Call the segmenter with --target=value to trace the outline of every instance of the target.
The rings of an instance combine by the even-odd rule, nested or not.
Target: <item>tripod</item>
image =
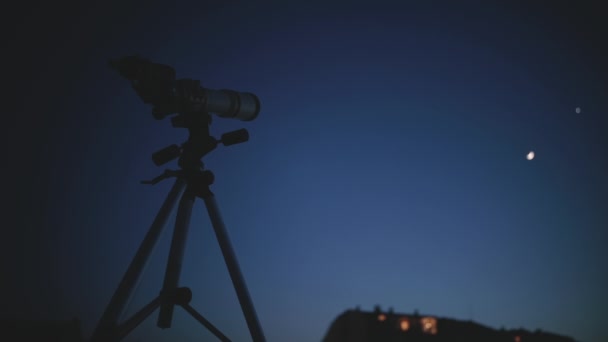
[[[212,117],[207,113],[182,113],[171,119],[174,126],[188,128],[190,134],[188,140],[182,146],[172,145],[154,154],[153,159],[158,166],[178,157],[180,170],[175,171],[167,170],[161,175],[150,181],[143,181],[144,184],[155,184],[166,178],[173,177],[177,178],[113,296],[110,301],[93,334],[91,341],[119,341],[126,336],[158,308],[160,308],[157,326],[164,329],[171,327],[175,304],[181,306],[195,319],[222,341],[230,341],[227,337],[189,304],[192,297],[192,291],[186,287],[178,287],[184,253],[193,205],[197,197],[203,199],[219,244],[249,330],[254,342],[264,342],[265,338],[231,244],[214,196],[209,187],[215,181],[212,171],[205,170],[201,158],[214,149],[221,142],[226,146],[248,141],[248,132],[243,129],[223,134],[219,141],[209,135],[209,127]],[[126,305],[149,257],[177,201],[181,193],[162,289],[159,295],[130,318],[118,325],[118,319]]]

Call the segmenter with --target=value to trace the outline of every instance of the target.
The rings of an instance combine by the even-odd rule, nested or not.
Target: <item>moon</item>
[[[578,114],[582,113],[581,112],[581,108],[580,107],[576,107],[575,112]]]
[[[534,159],[535,155],[534,151],[530,151],[527,155],[526,158],[527,160],[531,160]]]

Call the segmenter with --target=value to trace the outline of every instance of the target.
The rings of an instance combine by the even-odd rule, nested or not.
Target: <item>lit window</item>
[[[521,337],[519,336],[515,336],[514,341],[517,342],[521,342]]]
[[[384,321],[386,320],[386,316],[384,314],[380,314],[379,316],[378,314],[378,320],[380,321]]]
[[[435,318],[431,317],[425,317],[421,319],[421,323],[422,327],[424,333],[431,334],[437,334],[437,322]]]
[[[410,327],[409,321],[405,319],[404,319],[400,321],[400,329],[403,331],[408,331]]]

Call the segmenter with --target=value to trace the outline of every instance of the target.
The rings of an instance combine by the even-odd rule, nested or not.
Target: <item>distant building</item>
[[[539,331],[531,332],[524,330],[498,330],[470,321],[463,321],[445,318],[441,318],[431,315],[422,315],[417,312],[410,314],[395,313],[391,310],[384,312],[377,306],[374,311],[348,310],[337,317],[328,330],[323,342],[378,342],[409,341],[452,341],[456,342],[467,341],[522,342],[574,342],[573,338]]]

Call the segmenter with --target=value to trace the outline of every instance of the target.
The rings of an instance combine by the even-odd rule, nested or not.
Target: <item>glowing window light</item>
[[[514,342],[521,342],[521,337],[519,336],[515,336],[514,340],[516,341]]]
[[[431,317],[425,317],[421,319],[421,323],[422,327],[424,333],[431,334],[437,334],[437,322],[435,318]]]
[[[405,319],[404,319],[400,321],[400,329],[403,331],[408,331],[410,327],[409,321]]]
[[[377,318],[379,322],[380,320],[381,322],[386,320],[386,315],[382,314],[379,314]]]

